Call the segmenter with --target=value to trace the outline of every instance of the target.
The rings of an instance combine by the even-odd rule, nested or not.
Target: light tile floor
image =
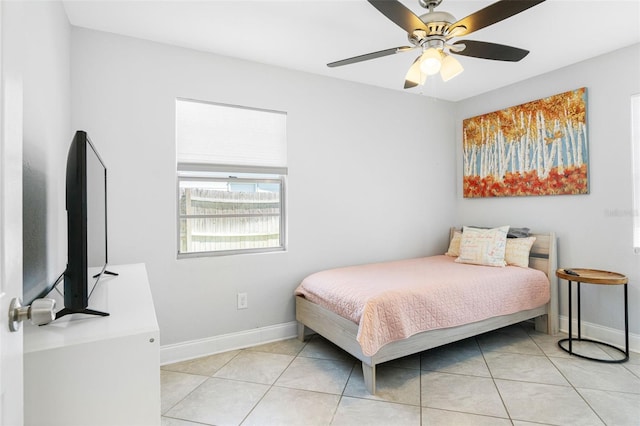
[[[365,391],[360,362],[317,335],[304,343],[293,339],[164,366],[161,370],[162,394],[162,426],[227,425],[490,425],[609,425],[613,426],[640,425],[640,354],[633,352],[630,361],[622,364],[605,364],[572,357],[557,347],[557,340],[566,336],[549,336],[535,331],[530,323],[523,323],[380,365],[377,370],[377,391],[374,397]],[[575,350],[598,357],[618,356],[609,347],[584,344]]]

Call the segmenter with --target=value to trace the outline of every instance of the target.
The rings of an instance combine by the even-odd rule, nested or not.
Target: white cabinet
[[[144,263],[131,265],[110,266],[106,269],[120,274],[116,276],[105,275],[96,287],[89,301],[89,308],[110,313],[107,317],[76,314],[67,316],[41,327],[26,325],[24,337],[24,400],[26,425],[137,425],[160,425],[160,393],[159,330]]]

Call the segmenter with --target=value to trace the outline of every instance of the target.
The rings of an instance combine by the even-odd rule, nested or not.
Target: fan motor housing
[[[417,29],[408,35],[409,41],[414,45],[420,45],[424,43],[425,39],[433,37],[441,38],[445,36],[453,21],[455,23],[455,18],[451,15],[445,12],[432,12],[434,13],[423,14],[420,18],[425,24],[428,31],[424,31],[423,29]],[[435,20],[433,14],[444,15],[448,15],[447,20],[439,19]],[[440,15],[436,18],[442,18]]]
[[[428,36],[436,35],[440,36],[445,34],[446,30],[448,29],[451,24],[450,22],[440,21],[431,21],[433,22],[429,22],[425,23],[429,30]]]

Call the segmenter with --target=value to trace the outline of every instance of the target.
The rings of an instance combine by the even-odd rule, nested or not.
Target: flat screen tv
[[[105,316],[110,314],[88,308],[90,296],[104,274],[115,274],[106,270],[108,261],[107,228],[107,170],[105,165],[86,132],[78,130],[75,134],[68,153],[66,175],[66,198],[68,249],[67,266],[64,273],[64,308],[57,312],[56,318],[77,313]]]

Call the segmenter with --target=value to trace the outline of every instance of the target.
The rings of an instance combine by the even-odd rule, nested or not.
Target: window
[[[633,244],[635,253],[640,255],[640,93],[631,97],[631,134],[633,154],[633,172],[632,176],[633,188]]]
[[[285,250],[286,245],[285,195],[286,191],[286,113],[178,99],[176,103],[176,118],[178,209],[178,257],[248,253]]]

